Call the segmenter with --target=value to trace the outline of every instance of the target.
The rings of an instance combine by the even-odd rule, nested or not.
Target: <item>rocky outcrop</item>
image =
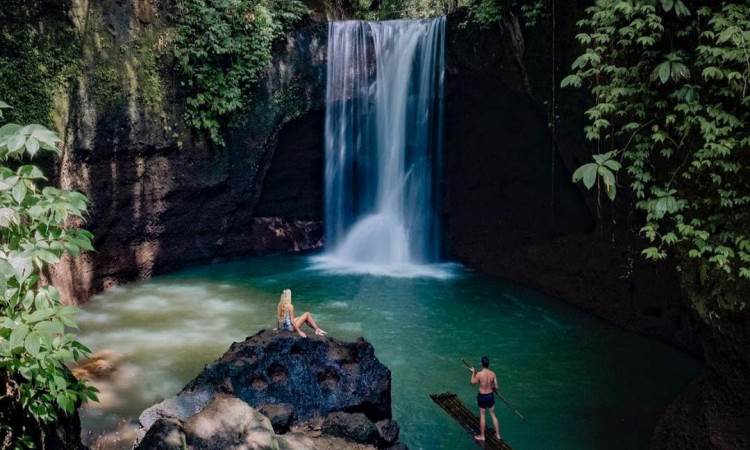
[[[139,450],[170,448],[174,442],[185,442],[189,449],[248,448],[320,448],[384,448],[397,444],[399,433],[398,425],[391,417],[391,384],[390,371],[376,359],[372,345],[361,339],[354,342],[341,342],[334,339],[317,337],[301,338],[292,333],[281,331],[262,331],[242,342],[233,344],[223,356],[209,365],[176,396],[145,410],[138,419],[142,426]],[[300,440],[307,442],[309,446],[295,447]],[[326,447],[337,442],[339,446]]]

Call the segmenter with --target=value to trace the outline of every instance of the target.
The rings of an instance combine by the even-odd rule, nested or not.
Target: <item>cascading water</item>
[[[325,136],[326,148],[326,253],[317,261],[325,267],[350,272],[365,272],[389,275],[438,275],[443,272],[430,264],[438,262],[440,247],[439,222],[437,213],[438,187],[442,138],[445,17],[431,19],[375,22],[355,21],[333,22],[329,23]]]

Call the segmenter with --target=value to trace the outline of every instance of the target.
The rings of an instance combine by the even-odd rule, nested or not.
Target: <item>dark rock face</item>
[[[652,437],[651,448],[655,450],[743,449],[750,448],[750,350],[750,314],[745,311],[732,313],[726,312],[714,319],[712,325],[704,325],[702,334],[706,367],[703,374],[686,388],[665,411]]]
[[[398,424],[391,420],[390,371],[375,358],[373,347],[365,341],[343,342],[328,338],[302,338],[285,331],[262,331],[242,342],[233,344],[223,356],[208,366],[176,396],[145,410],[139,418],[142,428],[138,450],[170,449],[174,442],[183,440],[190,449],[249,448],[320,448],[365,448],[386,447],[397,443],[399,431]],[[298,430],[322,422],[322,436],[307,434]],[[352,447],[353,443],[363,444],[365,447]]]
[[[324,416],[336,411],[361,412],[373,421],[391,418],[390,371],[375,358],[373,347],[363,339],[349,344],[330,339],[310,338],[304,339],[288,332],[263,331],[240,343],[236,343],[219,359],[205,368],[199,376],[185,387],[181,394],[201,391],[222,392],[234,395],[256,407],[280,403],[291,405],[296,420],[301,421]]]
[[[253,96],[255,100],[228,140],[227,148],[215,148],[183,126],[180,91],[173,77],[161,76],[163,101],[157,106],[147,104],[138,94],[138,78],[124,80],[122,100],[103,107],[85,73],[77,89],[72,94],[68,110],[64,153],[57,178],[62,187],[83,192],[91,201],[86,227],[95,234],[95,252],[62,263],[49,275],[67,302],[84,302],[91,294],[121,283],[179,269],[189,265],[269,252],[315,248],[322,244],[320,218],[322,175],[322,118],[327,25],[313,22],[301,25],[276,46],[273,62]],[[105,30],[106,38],[112,40],[114,49],[136,40],[156,36],[168,27],[168,5],[157,6],[141,0],[109,0],[92,5],[84,21],[94,30]],[[279,170],[271,170],[267,187],[263,188],[265,176],[281,146]],[[152,13],[146,22],[138,19],[145,8]],[[297,180],[309,180],[310,186],[294,186]],[[308,134],[312,137],[304,142],[300,137]],[[87,52],[103,51],[86,47]]]
[[[580,162],[573,152],[581,149],[568,139],[563,146],[552,137],[544,109],[532,90],[536,84],[525,68],[525,40],[515,19],[509,17],[499,27],[483,30],[470,26],[458,29],[465,16],[460,12],[449,17],[446,46],[444,229],[447,253],[472,267],[533,288],[564,300],[632,331],[653,336],[695,353],[699,352],[696,321],[683,301],[677,275],[670,265],[646,263],[640,255],[641,243],[624,229],[600,235],[593,207],[584,193],[571,183],[571,169]]]

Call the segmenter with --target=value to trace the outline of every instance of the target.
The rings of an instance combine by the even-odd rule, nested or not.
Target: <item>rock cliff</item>
[[[169,37],[172,32],[170,1],[163,4],[145,0],[109,1],[100,2],[73,1],[71,12],[83,38],[85,67],[60,117],[64,125],[64,151],[57,177],[61,186],[86,193],[91,202],[86,227],[94,233],[96,252],[62,263],[50,276],[67,301],[77,303],[110,286],[195,264],[273,251],[310,249],[322,245],[320,206],[322,202],[322,117],[327,26],[314,19],[301,24],[276,45],[275,57],[253,96],[254,100],[230,136],[226,148],[216,148],[185,127],[179,83],[170,68]],[[158,53],[159,63],[145,73],[144,61]],[[103,83],[102,74],[123,71],[122,75]],[[295,184],[295,180],[305,180],[306,186]]]

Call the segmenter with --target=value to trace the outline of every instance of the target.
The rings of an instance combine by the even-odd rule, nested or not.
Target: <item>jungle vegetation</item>
[[[717,270],[728,284],[750,279],[750,154],[750,3],[743,1],[711,2],[597,0],[578,24],[579,33],[576,37],[583,51],[572,65],[572,73],[562,80],[562,86],[586,89],[594,103],[586,112],[589,122],[585,129],[586,137],[592,143],[593,161],[577,169],[572,179],[615,201],[619,186],[628,186],[636,199],[632,203],[622,202],[622,208],[633,204],[643,215],[641,232],[651,245],[642,251],[647,259],[665,259],[671,251],[681,262],[689,259],[698,265],[702,278]],[[719,306],[733,310],[743,310],[747,304],[740,299]]]

